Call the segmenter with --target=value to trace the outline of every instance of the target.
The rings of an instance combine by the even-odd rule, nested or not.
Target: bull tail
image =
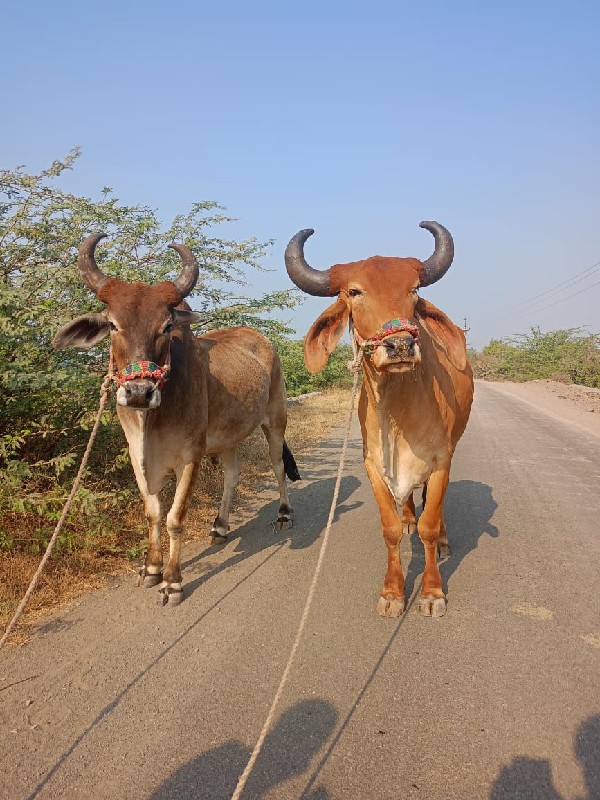
[[[283,448],[283,452],[282,454],[285,472],[288,478],[292,481],[297,481],[302,479],[298,469],[295,459],[285,440],[284,439]]]

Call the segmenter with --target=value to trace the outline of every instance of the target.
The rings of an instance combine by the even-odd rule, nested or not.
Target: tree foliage
[[[522,381],[541,379],[551,379],[595,387],[600,387],[600,336],[580,328],[543,332],[537,326],[528,333],[521,334],[501,340],[493,340],[472,360],[476,377]]]

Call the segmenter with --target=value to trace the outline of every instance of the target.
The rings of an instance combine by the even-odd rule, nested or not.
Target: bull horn
[[[447,229],[440,224],[434,221],[421,221],[420,227],[425,228],[433,234],[435,242],[435,247],[434,252],[427,260],[423,262],[423,267],[421,275],[420,286],[426,286],[432,284],[441,279],[447,271],[452,263],[454,255],[454,245],[452,236]]]
[[[175,250],[179,255],[182,262],[182,268],[180,274],[173,282],[180,294],[182,299],[191,293],[197,283],[199,275],[199,268],[195,256],[189,248],[183,245],[177,244],[170,244],[169,247]]]
[[[288,275],[298,288],[310,295],[317,296],[330,296],[330,277],[329,270],[320,271],[311,267],[305,260],[303,249],[305,241],[314,233],[314,229],[303,229],[292,237],[285,251],[285,262]]]
[[[94,255],[95,249],[99,241],[107,235],[103,233],[88,236],[80,245],[78,253],[78,267],[84,282],[96,295],[109,278],[97,266]]]

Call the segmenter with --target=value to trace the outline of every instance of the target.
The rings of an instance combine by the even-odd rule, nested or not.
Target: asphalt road
[[[384,573],[385,554],[375,506],[361,461],[360,436],[355,426],[330,545],[302,644],[274,724],[246,788],[243,798],[324,800],[489,799],[566,800],[600,798],[600,437],[592,428],[498,386],[478,383],[472,418],[455,457],[446,508],[452,555],[441,567],[448,594],[448,613],[441,619],[421,618],[416,600],[424,561],[418,537],[404,539],[402,550],[410,600],[405,614],[396,620],[377,617],[375,608]],[[223,548],[188,545],[184,561],[185,603],[172,610],[155,606],[155,590],[136,589],[130,575],[46,621],[29,645],[0,652],[0,798],[18,800],[35,798],[157,800],[223,799],[230,797],[259,734],[288,657],[315,566],[333,488],[342,437],[338,436],[302,460],[303,483],[293,491],[296,527],[276,536],[269,527],[277,508],[275,491],[257,497],[249,518],[238,515],[230,542]]]

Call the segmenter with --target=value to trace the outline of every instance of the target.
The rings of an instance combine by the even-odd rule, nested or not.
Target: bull
[[[203,321],[202,315],[192,311],[185,301],[198,281],[199,269],[192,251],[181,244],[170,245],[179,255],[182,267],[176,279],[151,286],[140,282],[128,283],[104,274],[95,262],[95,249],[104,233],[87,237],[79,248],[78,267],[84,282],[105,306],[104,311],[77,317],[58,331],[53,340],[54,348],[77,347],[90,348],[109,334],[115,371],[117,414],[128,443],[130,456],[149,527],[149,544],[139,584],[158,587],[160,604],[174,606],[182,601],[181,548],[185,522],[201,460],[206,455],[221,462],[224,473],[224,487],[220,508],[211,530],[212,542],[226,542],[232,498],[239,474],[238,445],[260,424],[267,440],[270,457],[279,487],[280,499],[277,527],[290,527],[292,511],[285,478],[300,479],[295,460],[284,439],[287,419],[286,391],[280,361],[269,341],[257,331],[244,327],[216,330],[195,337],[189,325]],[[173,473],[177,482],[174,499],[166,518],[169,541],[169,558],[163,570],[160,491]]]
[[[446,600],[436,556],[448,557],[449,548],[443,508],[453,453],[467,423],[473,398],[473,375],[467,358],[465,334],[440,310],[419,295],[420,290],[441,279],[452,263],[455,248],[451,234],[437,222],[419,223],[434,235],[435,250],[427,260],[375,256],[362,261],[335,265],[326,270],[313,269],[304,258],[304,244],[315,231],[306,228],[295,235],[286,247],[285,262],[290,279],[303,291],[313,296],[337,296],[337,300],[316,319],[305,338],[304,357],[309,372],[321,371],[348,324],[357,346],[361,349],[363,378],[358,410],[362,434],[364,462],[381,517],[382,532],[387,550],[387,568],[377,610],[381,616],[397,617],[405,610],[404,581],[399,545],[404,534],[418,530],[426,555],[419,606],[423,615],[438,617],[446,613]],[[423,485],[423,509],[417,527],[413,490]]]

